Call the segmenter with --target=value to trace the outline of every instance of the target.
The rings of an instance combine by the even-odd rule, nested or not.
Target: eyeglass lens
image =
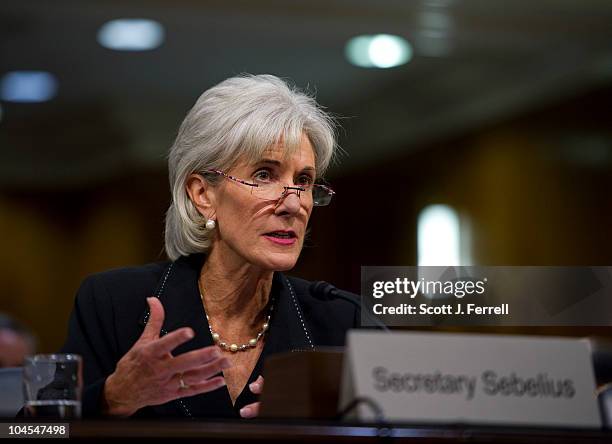
[[[323,206],[329,204],[331,200],[331,195],[324,189],[316,186],[306,189],[298,186],[292,187],[287,187],[280,183],[272,183],[268,184],[260,184],[256,187],[253,187],[252,192],[258,198],[266,200],[276,200],[288,194],[294,193],[301,198],[312,199],[315,206]]]

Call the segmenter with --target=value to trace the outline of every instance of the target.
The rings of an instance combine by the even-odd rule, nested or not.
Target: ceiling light
[[[377,35],[365,35],[354,37],[347,43],[345,52],[348,59],[352,64],[362,67],[387,68],[395,67],[406,63],[412,58],[412,48],[408,41],[398,36],[386,34],[379,34]]]
[[[419,20],[421,27],[426,29],[430,29],[442,31],[450,29],[453,24],[451,17],[447,13],[443,12],[431,11],[423,11],[420,15]]]
[[[164,29],[161,24],[155,21],[147,19],[116,19],[106,23],[100,28],[97,38],[99,43],[103,46],[109,49],[124,51],[142,51],[154,49],[161,45],[164,39]]]
[[[416,33],[415,38],[415,45],[420,55],[435,57],[442,57],[448,55],[452,49],[451,32],[454,25],[452,16],[446,11],[439,9],[429,9],[422,11],[419,15],[419,29]]]
[[[4,75],[1,81],[0,88],[0,93],[2,100],[13,102],[20,102],[31,103],[48,101],[54,97],[57,93],[58,83],[55,77],[50,73],[43,71],[12,71]]]

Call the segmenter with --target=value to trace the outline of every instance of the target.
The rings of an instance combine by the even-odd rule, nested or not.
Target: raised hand
[[[127,353],[120,359],[114,372],[106,380],[104,390],[103,410],[106,414],[116,416],[129,416],[145,406],[158,405],[176,399],[213,391],[225,385],[223,376],[214,376],[231,365],[228,359],[223,357],[215,345],[173,356],[171,351],[194,337],[193,329],[186,327],[175,330],[160,338],[160,332],[164,319],[164,310],[160,301],[153,296],[147,299],[150,310],[149,320],[141,336]]]

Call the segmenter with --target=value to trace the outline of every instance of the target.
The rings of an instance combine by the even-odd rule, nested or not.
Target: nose
[[[297,214],[299,211],[301,206],[300,197],[297,190],[287,189],[282,195],[276,205],[275,209],[275,213],[279,215],[287,214],[292,215]]]

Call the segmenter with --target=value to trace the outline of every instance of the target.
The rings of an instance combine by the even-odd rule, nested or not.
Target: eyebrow
[[[273,165],[279,167],[283,164],[280,161],[272,159],[267,159],[263,158],[254,165],[269,164]],[[307,166],[301,169],[301,171],[311,171],[313,172],[317,170],[313,167],[311,166]]]

